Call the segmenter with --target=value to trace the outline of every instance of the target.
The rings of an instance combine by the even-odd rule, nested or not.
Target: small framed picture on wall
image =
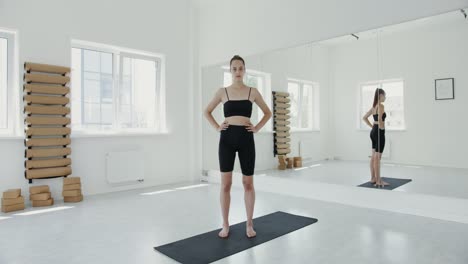
[[[454,78],[446,78],[442,79],[436,79],[435,82],[435,99],[438,100],[453,100],[454,98]]]

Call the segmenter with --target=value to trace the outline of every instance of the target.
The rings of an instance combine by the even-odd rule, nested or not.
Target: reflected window
[[[386,101],[384,102],[385,110],[387,117],[385,121],[385,126],[387,130],[401,130],[405,129],[404,100],[404,80],[385,80],[383,81],[377,81],[360,84],[360,118],[357,120],[361,120],[362,116],[372,107],[375,91],[378,87],[382,89],[386,92]],[[364,122],[360,122],[360,129],[365,129],[368,127]]]
[[[318,83],[307,81],[288,79],[288,91],[290,95],[290,117],[290,126],[292,131],[297,130],[320,130],[319,121],[319,87]]]

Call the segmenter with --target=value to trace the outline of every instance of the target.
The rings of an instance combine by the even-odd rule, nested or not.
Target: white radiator
[[[112,152],[106,153],[106,173],[107,181],[112,184],[120,183],[133,182],[137,181],[141,182],[144,181],[144,168],[143,153],[140,151],[127,151],[123,152]]]
[[[310,140],[301,140],[299,143],[299,154],[302,158],[303,159],[308,159],[313,157],[313,142]]]

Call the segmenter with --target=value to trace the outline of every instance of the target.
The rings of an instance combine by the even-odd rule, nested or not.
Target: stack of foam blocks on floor
[[[68,94],[71,90],[67,86],[70,80],[70,68],[66,67],[26,62],[24,66],[25,71],[24,78],[24,94],[23,99],[24,103],[25,127],[25,177],[31,184],[33,179],[63,177],[71,174],[71,159],[67,157],[71,152],[71,148],[67,146],[71,144],[70,136],[71,130],[68,126],[70,125],[70,118],[66,115],[70,115],[69,100]]]
[[[279,163],[278,168],[284,170],[288,165],[286,164],[285,155],[291,153],[290,144],[290,117],[290,104],[289,93],[285,92],[281,92],[273,91],[273,102],[274,124],[274,155],[278,155],[278,159]]]
[[[79,177],[68,177],[63,179],[63,190],[62,194],[64,198],[64,202],[81,202],[83,199],[83,197],[81,189],[81,181]]]
[[[29,190],[30,190],[30,200],[32,201],[32,205],[33,207],[37,207],[52,206],[54,203],[54,199],[53,199],[48,185],[41,185],[39,186],[31,186]]]
[[[25,202],[23,196],[21,196],[21,189],[11,189],[4,192],[3,191],[2,202],[2,212],[6,213],[11,212],[17,211],[26,209],[25,208]]]

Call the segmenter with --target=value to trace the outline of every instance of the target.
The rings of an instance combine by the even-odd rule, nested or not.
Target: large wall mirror
[[[304,164],[301,170],[280,171],[276,169],[277,161],[273,154],[273,135],[271,122],[255,135],[257,153],[256,174],[263,174],[274,177],[287,177],[305,181],[314,181],[355,186],[370,179],[369,162],[371,151],[370,129],[361,118],[372,107],[375,90],[380,88],[386,91],[385,110],[386,144],[381,161],[381,173],[383,177],[408,178],[413,181],[398,189],[402,191],[463,198],[468,198],[468,156],[465,152],[468,148],[466,115],[468,111],[468,20],[460,10],[435,16],[322,41],[245,57],[247,73],[245,83],[258,89],[272,107],[272,91],[285,91],[290,93],[291,103],[291,156],[301,156]],[[202,69],[203,106],[205,106],[218,88],[230,85],[229,60],[221,64],[207,66]],[[204,119],[203,128],[203,170],[218,170],[218,133]],[[222,105],[219,105],[213,114],[218,122],[223,122]],[[255,106],[251,123],[257,123],[262,114]],[[236,158],[235,171],[240,169]]]

